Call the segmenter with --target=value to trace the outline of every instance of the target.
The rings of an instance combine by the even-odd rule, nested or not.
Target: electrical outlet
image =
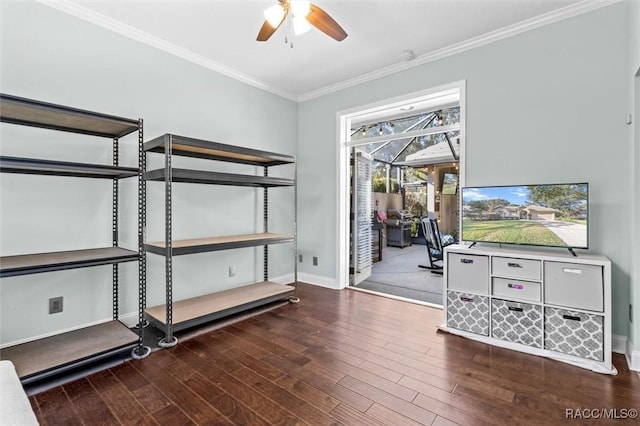
[[[49,314],[53,314],[62,312],[63,310],[63,297],[57,297],[53,298],[49,298]]]
[[[303,256],[304,255],[300,254],[299,253],[298,258],[299,263],[303,263]]]
[[[236,274],[236,267],[234,266],[229,266],[229,273],[228,271],[229,277],[234,277]]]
[[[319,257],[315,256],[313,258],[313,266],[318,266],[318,258]]]

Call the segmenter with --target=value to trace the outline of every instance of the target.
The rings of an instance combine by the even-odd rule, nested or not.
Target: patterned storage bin
[[[545,337],[544,341],[545,349],[598,361],[604,361],[604,341],[603,316],[547,307],[544,311],[545,319]]]
[[[447,326],[449,327],[487,336],[489,335],[489,298],[486,296],[482,296],[452,291],[447,292]]]
[[[491,326],[492,337],[537,348],[542,348],[542,306],[508,301],[496,299],[492,299]]]

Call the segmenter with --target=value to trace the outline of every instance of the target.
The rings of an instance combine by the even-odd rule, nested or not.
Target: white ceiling
[[[367,80],[515,34],[610,4],[615,0],[312,0],[339,23],[349,35],[343,42],[337,42],[314,28],[309,32],[293,39],[293,49],[284,43],[284,32],[282,27],[266,42],[256,42],[256,36],[264,19],[262,11],[277,0],[38,0],[44,3],[246,82],[294,100],[304,100]],[[406,62],[400,54],[407,49],[415,52],[416,58]]]

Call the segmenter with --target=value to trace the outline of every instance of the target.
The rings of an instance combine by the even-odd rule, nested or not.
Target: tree
[[[585,209],[587,198],[587,190],[586,185],[537,185],[528,187],[530,195],[528,201],[529,203],[559,210],[570,216],[574,216]]]

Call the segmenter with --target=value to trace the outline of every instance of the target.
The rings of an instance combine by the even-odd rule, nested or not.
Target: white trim
[[[299,100],[296,95],[287,91],[274,87],[252,77],[177,45],[96,12],[67,0],[35,0],[43,4],[114,32],[168,53],[226,76],[293,101]]]
[[[298,274],[298,281],[301,282],[318,286],[336,290],[339,289],[338,284],[334,278],[316,275],[300,272]]]
[[[622,0],[585,0],[515,24],[445,47],[417,57],[409,62],[405,62],[386,67],[366,74],[299,95],[297,99],[302,102],[374,80],[431,62],[514,36],[524,32],[586,13],[622,1]]]
[[[60,330],[50,332],[39,335],[26,338],[11,342],[4,343],[0,345],[0,349],[3,349],[9,347],[42,339],[54,336],[61,334],[78,330],[112,321],[112,318],[107,318],[76,326]],[[135,313],[136,317],[137,320],[137,313]]]
[[[342,289],[347,287],[349,283],[349,264],[348,260],[349,240],[349,226],[347,218],[349,217],[349,189],[348,185],[349,173],[349,148],[347,144],[350,138],[351,119],[360,118],[368,114],[405,105],[455,94],[459,95],[460,115],[460,122],[459,126],[460,136],[460,184],[464,184],[465,172],[465,146],[466,96],[466,79],[455,82],[413,93],[407,94],[342,111],[336,112],[337,131],[336,144],[337,142],[336,159],[337,168],[336,191],[338,204],[336,210],[337,235],[336,242],[336,266],[337,288]]]
[[[614,353],[625,354],[626,356],[627,344],[628,344],[627,340],[628,340],[626,336],[623,336],[612,334],[612,352]]]
[[[630,370],[640,372],[640,350],[636,350],[633,344],[630,339],[627,339],[626,349],[625,354],[628,366]]]
[[[285,285],[293,283],[295,279],[294,277],[294,273],[290,273],[288,274],[283,275],[276,277],[271,277],[270,276],[269,281],[276,283]]]
[[[43,4],[153,47],[250,85],[293,101],[302,102],[351,87],[402,71],[517,35],[524,32],[573,17],[614,4],[623,0],[585,0],[509,26],[437,50],[417,57],[410,61],[394,65],[361,75],[357,77],[298,95],[273,86],[191,51],[98,13],[68,0],[35,0]]]
[[[347,290],[357,291],[374,295],[395,300],[411,303],[436,309],[443,310],[443,306],[437,304],[408,298],[371,290],[357,287],[353,286],[348,286]]]

